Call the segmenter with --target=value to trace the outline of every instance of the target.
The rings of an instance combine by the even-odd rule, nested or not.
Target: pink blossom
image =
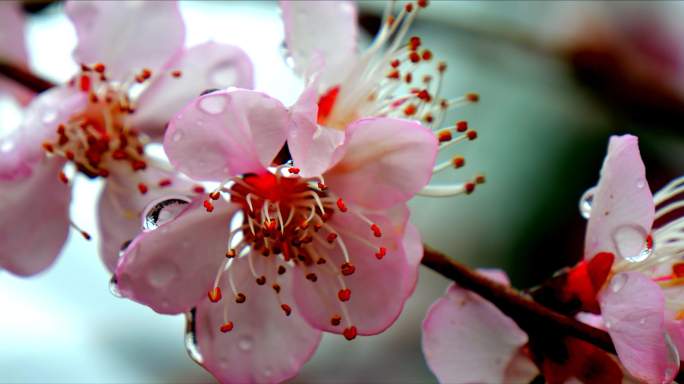
[[[357,11],[354,1],[280,1],[285,31],[285,38],[295,71],[307,78],[307,88],[292,111],[296,125],[288,135],[288,145],[294,159],[306,160],[301,176],[318,175],[336,160],[336,148],[342,144],[345,132],[360,119],[371,117],[385,120],[386,124],[401,121],[393,118],[419,121],[428,131],[432,130],[444,150],[458,143],[475,139],[478,134],[463,120],[443,128],[443,121],[448,111],[477,101],[480,97],[472,92],[456,99],[446,99],[441,96],[442,79],[447,67],[446,63],[436,60],[432,51],[424,47],[420,37],[407,35],[410,26],[422,9],[428,5],[426,1],[406,2],[396,13],[393,3],[388,3],[381,28],[372,44],[361,55],[357,51]],[[477,184],[485,181],[479,176],[465,182],[439,186],[427,186],[418,193],[429,196],[449,196],[472,192]],[[456,156],[433,167],[433,173],[464,166],[464,157]]]
[[[677,373],[679,364],[678,350],[682,352],[681,318],[684,308],[682,304],[682,265],[683,218],[675,216],[683,204],[678,198],[684,190],[682,178],[676,179],[654,195],[650,191],[645,176],[645,169],[639,154],[637,137],[628,135],[611,138],[598,185],[587,192],[583,198],[583,212],[589,217],[585,246],[585,258],[590,259],[599,252],[609,252],[619,256],[612,268],[612,276],[598,295],[603,323],[613,340],[621,362],[632,375],[647,382],[670,382]]]
[[[271,165],[297,120],[280,102],[264,94],[239,88],[205,94],[191,103],[170,122],[163,144],[173,166],[195,180],[221,183],[205,201],[193,200],[173,219],[137,237],[121,257],[116,273],[120,293],[161,313],[172,314],[193,310],[193,335],[202,365],[223,382],[278,382],[294,376],[317,348],[322,330],[343,335],[348,339],[380,333],[394,322],[415,285],[422,246],[418,231],[408,223],[407,200],[428,182],[437,149],[435,137],[416,122],[387,118],[358,119],[344,133],[343,144],[335,148],[333,159],[318,175],[302,176],[302,169],[315,167],[295,156],[291,164]]]
[[[428,365],[441,383],[460,383],[471,382],[494,383],[506,383],[529,382],[537,376],[539,371],[526,351],[528,336],[515,322],[491,303],[478,295],[453,284],[448,289],[445,295],[432,304],[423,323],[422,348]],[[501,271],[486,271],[487,276],[503,284],[509,285],[507,276]]]
[[[0,243],[0,267],[19,275],[32,275],[45,269],[55,260],[66,238],[70,224],[89,237],[69,219],[70,188],[60,183],[70,184],[72,172],[107,180],[98,205],[98,222],[102,236],[100,243],[101,256],[108,268],[114,269],[121,245],[139,232],[139,214],[151,199],[174,192],[191,193],[191,187],[144,153],[145,142],[161,136],[171,113],[205,90],[235,85],[250,87],[252,83],[252,66],[245,53],[235,47],[211,42],[184,49],[184,25],[176,2],[128,2],[122,5],[109,2],[79,2],[66,3],[66,12],[76,28],[79,41],[73,56],[83,67],[68,84],[54,88],[37,96],[27,108],[20,128],[8,137],[0,138],[0,187],[5,203],[0,210]],[[236,73],[234,84],[229,84],[213,74],[229,69]],[[132,98],[139,91],[143,91],[137,99]]]

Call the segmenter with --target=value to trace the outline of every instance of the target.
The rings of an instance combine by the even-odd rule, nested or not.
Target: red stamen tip
[[[299,168],[295,167],[292,167],[288,168],[288,171],[292,174],[299,174],[300,170]]]
[[[79,79],[79,88],[84,92],[89,92],[91,87],[91,81],[90,77],[86,75],[82,75]]]
[[[341,316],[339,315],[333,315],[330,320],[331,325],[336,326],[340,325],[341,321]]]
[[[281,287],[277,284],[273,284],[272,287],[276,293],[279,293],[281,289]]]
[[[180,78],[182,75],[182,71],[180,70],[175,70],[171,72],[171,75],[175,78]]]
[[[475,179],[475,183],[478,184],[484,184],[486,180],[485,176],[483,175],[477,175]]]
[[[463,120],[459,121],[458,120],[455,124],[456,130],[459,132],[463,132],[467,131],[468,127],[468,122]]]
[[[467,182],[464,187],[465,189],[465,193],[467,194],[471,194],[475,189],[475,183],[471,182]]]
[[[411,116],[415,114],[417,110],[417,107],[413,104],[410,104],[404,108],[404,113],[406,116]]]
[[[209,200],[205,200],[203,204],[207,212],[212,212],[214,210],[214,206],[213,205]]]
[[[418,0],[417,2],[418,6],[422,8],[426,8],[428,5],[428,0]]]
[[[327,242],[332,244],[337,238],[338,235],[335,233],[329,233],[326,238]]]
[[[473,130],[471,130],[466,133],[469,140],[475,140],[477,137],[477,132]]]
[[[384,247],[380,247],[379,250],[375,255],[378,260],[380,260],[385,257],[387,253],[387,249]]]
[[[211,302],[215,303],[221,300],[222,296],[222,293],[220,287],[215,287],[208,292],[208,297]]]
[[[226,257],[229,258],[234,258],[236,255],[236,250],[231,248],[226,253]]]
[[[452,140],[452,135],[450,131],[442,131],[438,133],[438,141],[441,143],[447,142],[451,140]]]
[[[283,304],[282,303],[281,308],[284,312],[286,316],[290,316],[292,312],[292,311],[291,307],[287,304]]]
[[[142,194],[146,194],[148,192],[148,188],[146,184],[142,183],[139,183],[137,187],[138,187],[139,192]]]
[[[88,232],[81,230],[80,233],[82,235],[85,240],[89,241],[91,240],[91,236]]]
[[[465,96],[466,99],[471,102],[478,102],[480,98],[479,94],[475,93],[467,93]]]
[[[416,52],[414,51],[409,53],[409,60],[413,63],[417,63],[421,60],[421,56]]]
[[[345,329],[344,328],[343,334],[346,339],[350,341],[356,338],[357,334],[357,330],[355,326],[352,326]]]
[[[63,171],[60,171],[59,175],[59,179],[62,183],[67,184],[69,183],[69,180],[66,175]]]
[[[263,286],[266,282],[266,277],[262,275],[263,276],[259,276],[261,277],[256,278],[256,283],[261,286],[262,284]]]
[[[232,331],[234,327],[234,325],[232,321],[228,321],[220,326],[220,330],[222,333],[226,333]]]
[[[214,191],[209,194],[209,197],[213,200],[218,200],[220,197],[220,192],[218,191]]]
[[[409,40],[409,49],[413,51],[414,51],[421,45],[421,41],[420,37],[416,36],[412,36]]]
[[[101,74],[105,72],[106,68],[104,64],[102,63],[96,63],[93,67],[94,71],[95,71]]]
[[[373,233],[375,237],[380,237],[382,236],[382,232],[380,227],[376,224],[372,224],[370,227],[370,228]]]
[[[343,200],[342,198],[338,198],[337,202],[336,202],[338,209],[342,212],[347,212],[348,209],[347,209],[346,205]]]
[[[427,49],[422,52],[422,58],[424,61],[428,61],[432,59],[433,56],[431,51]]]
[[[163,179],[158,182],[159,187],[167,187],[171,185],[172,184],[172,180],[167,178],[168,179]]]
[[[413,11],[413,4],[411,3],[407,3],[405,6],[405,10],[408,14],[409,13]]]
[[[318,184],[318,188],[322,191],[328,190],[327,189],[328,187],[323,183],[319,182]]]
[[[312,282],[316,282],[317,280],[317,275],[314,273],[309,273],[305,276],[306,278],[306,279],[311,281]]]
[[[464,166],[465,164],[465,160],[463,157],[457,156],[458,157],[454,157],[452,161],[455,168],[460,168]]]
[[[340,301],[345,302],[349,301],[351,296],[351,290],[348,288],[344,289],[340,289],[338,293],[338,297]]]
[[[193,187],[193,192],[197,193],[198,194],[204,194],[205,192],[205,188],[203,186],[197,185]]]
[[[246,295],[242,293],[237,293],[235,299],[236,303],[244,303],[246,300]]]
[[[348,276],[353,274],[355,271],[355,266],[348,262],[346,262],[341,265],[341,272],[344,276]]]

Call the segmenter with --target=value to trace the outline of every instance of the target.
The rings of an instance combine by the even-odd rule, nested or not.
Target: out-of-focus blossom
[[[184,25],[176,2],[68,2],[65,9],[76,29],[79,41],[73,56],[82,65],[80,72],[67,84],[42,93],[25,109],[25,117],[19,129],[0,142],[0,190],[5,200],[0,212],[1,230],[0,267],[19,275],[32,275],[45,269],[55,260],[67,236],[70,224],[89,236],[69,220],[68,209],[70,198],[70,185],[70,170],[95,178],[105,178],[106,185],[98,205],[98,223],[102,235],[100,243],[101,255],[108,268],[114,269],[121,245],[139,232],[140,213],[151,199],[177,191],[191,193],[191,187],[145,154],[144,146],[150,140],[161,135],[171,114],[204,90],[237,85],[249,88],[252,84],[252,66],[246,55],[236,47],[211,42],[184,49]]]
[[[453,284],[448,289],[445,295],[432,304],[423,323],[422,343],[424,355],[428,365],[441,383],[514,383],[531,382],[540,372],[531,360],[527,348],[528,336],[516,323],[492,304],[478,295]],[[487,275],[508,286],[508,280],[504,272],[487,271]]]
[[[442,150],[464,141],[475,140],[477,132],[469,128],[465,120],[443,127],[443,122],[448,111],[480,100],[473,92],[451,100],[441,97],[442,79],[447,67],[446,63],[434,60],[432,51],[424,48],[420,36],[407,36],[410,27],[421,9],[427,7],[427,1],[406,2],[397,13],[394,2],[388,2],[381,28],[372,44],[361,55],[357,51],[358,30],[356,5],[349,1],[280,1],[286,42],[294,70],[310,79],[303,97],[313,101],[314,114],[306,110],[308,118],[296,115],[297,128],[290,131],[288,142],[291,153],[310,160],[301,171],[304,176],[319,175],[334,159],[335,149],[343,142],[344,132],[362,118],[371,117],[384,118],[391,117],[420,121],[428,132],[431,128]],[[449,196],[472,192],[477,184],[484,182],[484,177],[478,176],[469,181],[452,185],[428,186],[419,193],[429,196]],[[451,168],[461,168],[466,162],[461,155],[434,166],[433,174]]]
[[[567,56],[583,81],[609,98],[611,102],[620,102],[635,110],[646,108],[684,110],[684,80],[681,75],[684,70],[684,45],[680,44],[684,37],[684,25],[680,22],[684,16],[684,5],[680,2],[564,2],[551,5],[551,12],[545,17],[543,35],[547,41]]]
[[[684,178],[676,179],[652,196],[645,175],[645,169],[639,154],[637,137],[627,135],[611,138],[598,185],[587,192],[581,202],[584,215],[589,217],[585,245],[585,258],[591,260],[595,255],[609,253],[618,256],[612,267],[610,281],[603,286],[598,295],[603,324],[612,337],[621,362],[632,375],[647,382],[670,382],[677,373],[680,359],[678,351],[684,353],[684,341],[681,321],[684,311],[682,284],[684,280],[684,219],[681,214]]]
[[[428,182],[438,145],[435,137],[414,121],[388,118],[358,119],[344,133],[343,144],[335,149],[333,159],[319,175],[302,176],[303,169],[313,169],[309,158],[300,158],[294,150],[292,164],[272,165],[296,121],[292,112],[265,94],[239,89],[209,93],[192,102],[171,121],[163,143],[173,166],[195,180],[220,182],[207,201],[193,200],[175,218],[137,237],[122,256],[116,274],[120,293],[161,313],[175,314],[194,310],[193,335],[201,364],[223,382],[278,382],[294,376],[318,345],[321,330],[344,335],[347,339],[380,333],[394,322],[415,285],[423,247],[417,230],[408,223],[407,201]],[[315,102],[303,97],[297,105],[298,113],[315,113]]]
[[[10,63],[21,67],[26,68],[28,64],[28,57],[25,40],[24,31],[25,21],[19,3],[14,1],[4,1],[0,3],[0,62]],[[32,93],[10,80],[0,78],[0,97],[4,93],[10,94],[23,104],[27,103],[31,99]]]

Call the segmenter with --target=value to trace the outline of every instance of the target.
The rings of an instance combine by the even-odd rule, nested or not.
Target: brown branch
[[[8,63],[0,61],[0,75],[6,77],[32,91],[38,93],[45,91],[55,86],[55,84],[32,73],[21,67]]]
[[[467,267],[457,262],[440,252],[424,244],[424,255],[422,264],[456,283],[462,287],[476,293],[492,303],[504,313],[510,317],[523,329],[535,329],[535,327],[552,327],[560,334],[574,337],[592,344],[610,353],[616,354],[615,348],[608,333],[602,330],[593,327],[549,309],[534,301],[511,288],[493,281],[479,274]]]

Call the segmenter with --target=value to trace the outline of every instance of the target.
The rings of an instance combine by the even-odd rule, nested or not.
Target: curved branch
[[[423,265],[439,273],[464,288],[476,293],[492,303],[504,313],[511,318],[523,329],[533,329],[540,326],[547,327],[552,327],[561,334],[574,337],[592,344],[612,354],[616,353],[615,347],[608,333],[583,323],[577,320],[554,311],[530,299],[514,289],[486,278],[467,267],[455,261],[444,254],[424,244],[424,256],[422,260]]]
[[[32,91],[38,93],[45,91],[55,86],[55,84],[34,74],[23,68],[9,63],[0,61],[0,75],[6,77]]]

